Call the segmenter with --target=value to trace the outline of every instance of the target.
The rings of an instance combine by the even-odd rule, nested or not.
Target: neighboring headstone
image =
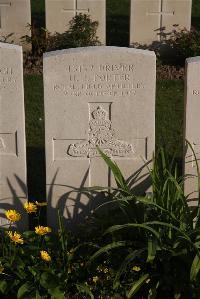
[[[97,145],[116,161],[125,176],[135,188],[135,192],[143,195],[150,185],[148,171],[144,164],[151,160],[154,149],[155,136],[155,84],[156,60],[154,52],[126,48],[108,47],[88,47],[51,52],[44,55],[44,90],[46,137],[46,175],[48,206],[48,224],[55,226],[58,208],[71,225],[85,216],[95,203],[94,199],[90,201],[86,195],[77,193],[80,188],[91,186],[107,186],[114,185],[114,180],[105,163],[99,155],[96,147]]]
[[[26,174],[26,158],[25,135],[24,97],[23,76],[23,59],[22,48],[21,46],[11,45],[3,43],[0,43],[0,225],[6,225],[7,222],[4,216],[4,211],[10,209],[15,209],[19,211],[24,211],[22,206],[27,197]],[[19,228],[25,228],[27,224],[26,216],[23,216],[23,218],[19,223]]]
[[[13,35],[9,37],[8,42],[12,41],[16,44],[21,44],[21,42],[20,38],[23,36],[28,35],[30,36],[30,28],[26,25],[31,24],[31,13],[30,0],[0,0],[0,37],[2,41],[2,37],[6,37],[12,33],[13,33]],[[24,44],[23,43],[23,48],[30,48],[30,45],[28,46]]]
[[[81,13],[90,15],[93,21],[98,21],[99,25],[97,31],[97,35],[99,39],[102,44],[106,44],[106,0],[46,0],[46,27],[49,32],[53,33],[57,32],[62,33],[69,29],[69,21],[77,14]]]
[[[185,184],[185,193],[186,195],[190,194],[189,199],[194,202],[190,203],[195,205],[195,201],[198,197],[198,191],[197,170],[195,158],[193,152],[194,151],[197,158],[199,167],[200,167],[199,161],[200,157],[200,104],[200,57],[195,57],[186,59],[186,72],[185,103],[185,139],[192,145],[187,147],[185,154],[185,159],[184,172],[187,177]],[[193,150],[192,151],[191,147],[192,146]]]
[[[131,0],[131,6],[130,29],[130,45],[137,43],[143,45],[149,45],[155,42],[159,42],[163,40],[163,36],[162,34],[163,32],[166,39],[174,29],[175,31],[177,28],[190,30],[191,24],[191,18],[192,0]]]

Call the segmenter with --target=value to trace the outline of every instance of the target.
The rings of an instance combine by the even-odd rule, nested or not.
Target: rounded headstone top
[[[13,44],[6,43],[0,42],[0,48],[12,49],[20,51],[22,51],[22,46],[17,45]]]
[[[197,57],[191,57],[186,59],[186,63],[193,63],[200,62],[200,56],[195,56]]]
[[[93,46],[89,47],[86,47],[72,48],[54,51],[44,53],[42,57],[46,58],[54,56],[67,54],[86,53],[96,52],[101,53],[108,53],[117,52],[131,54],[140,54],[152,56],[156,56],[155,55],[154,51],[145,50],[141,49],[130,48],[124,47],[104,46]]]

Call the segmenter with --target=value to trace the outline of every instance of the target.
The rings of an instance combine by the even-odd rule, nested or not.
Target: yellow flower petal
[[[10,222],[16,222],[20,220],[21,218],[21,214],[19,213],[15,210],[7,210],[5,213],[5,214],[7,218]]]
[[[39,235],[46,235],[46,234],[51,232],[52,231],[50,227],[38,226],[36,227],[35,228],[35,233]]]
[[[24,207],[28,214],[29,212],[29,214],[32,213],[36,213],[37,211],[37,205],[33,203],[29,202],[26,202],[24,205]]]
[[[12,231],[8,231],[7,233],[12,242],[14,242],[16,244],[23,244],[24,242],[23,238],[22,238],[21,234],[20,234],[16,232],[13,233]]]
[[[97,283],[98,279],[99,280],[98,276],[94,276],[92,279],[94,283]]]
[[[45,261],[50,262],[51,261],[51,257],[48,253],[47,251],[40,251],[41,259]]]

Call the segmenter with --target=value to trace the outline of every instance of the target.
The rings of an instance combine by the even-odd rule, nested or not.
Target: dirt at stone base
[[[157,79],[178,80],[183,80],[185,75],[185,69],[184,67],[180,67],[169,65],[161,65],[157,66]]]

